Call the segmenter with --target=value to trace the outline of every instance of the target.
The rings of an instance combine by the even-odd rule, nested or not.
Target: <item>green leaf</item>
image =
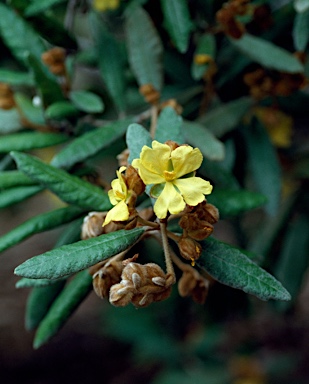
[[[0,190],[24,185],[32,185],[36,183],[30,178],[25,175],[22,172],[14,170],[10,171],[0,172]]]
[[[32,77],[30,73],[25,72],[21,72],[5,69],[0,69],[0,82],[4,82],[14,86],[18,85],[18,86],[22,85],[33,86],[34,82]]]
[[[89,267],[97,263],[121,252],[133,245],[140,237],[145,232],[144,228],[136,228],[132,230],[121,230],[71,244],[63,246],[34,257],[26,261],[15,269],[15,274],[25,277],[32,278],[43,278],[56,279],[63,276],[67,276]]]
[[[205,158],[204,158],[203,162],[201,166],[197,172],[201,173],[208,181],[209,179],[215,183],[216,187],[220,188],[224,188],[236,190],[240,188],[239,184],[234,175],[229,171],[222,167],[219,163],[211,161]]]
[[[27,56],[29,65],[33,71],[35,81],[41,97],[43,104],[45,108],[51,104],[60,100],[63,100],[64,96],[63,95],[62,90],[55,76],[51,73],[49,71],[39,58],[32,54],[30,54]]]
[[[277,46],[270,42],[251,35],[246,33],[239,39],[234,39],[230,38],[231,42],[234,46],[236,48],[255,62],[256,62],[267,68],[273,69],[290,73],[296,73],[303,72],[304,68],[298,59],[289,52]]]
[[[258,191],[266,196],[268,200],[268,202],[265,207],[268,213],[272,215],[276,214],[279,206],[281,194],[281,169],[275,149],[270,141],[268,135],[262,125],[257,120],[253,120],[252,125],[244,131],[244,136],[246,140],[248,151],[248,164],[252,174],[254,182]]]
[[[7,189],[1,192],[0,193],[0,209],[6,207],[7,207],[22,201],[42,191],[42,187],[40,186],[35,185],[33,186],[21,186]]]
[[[84,112],[89,113],[98,113],[103,112],[104,109],[104,105],[102,99],[97,95],[89,91],[81,90],[77,91],[72,91],[69,93],[69,97],[72,102],[75,106],[75,107]]]
[[[164,17],[164,24],[172,40],[178,49],[181,53],[185,53],[187,51],[189,42],[190,35],[193,25],[190,16],[187,0],[161,0],[161,5]]]
[[[45,116],[47,119],[56,120],[60,120],[68,118],[77,116],[79,113],[78,109],[70,102],[68,101],[59,101],[52,104],[47,108],[45,112]]]
[[[162,143],[169,140],[173,140],[179,144],[185,143],[182,131],[183,120],[182,117],[177,114],[173,107],[165,107],[161,112],[158,119],[156,129],[155,136],[155,140],[156,140]]]
[[[163,83],[163,66],[162,62],[163,46],[157,31],[154,26],[152,21],[146,11],[139,7],[129,7],[125,15],[125,27],[129,60],[130,65],[138,81],[139,85],[151,84],[159,91],[161,90]]]
[[[287,288],[291,294],[293,299],[296,299],[303,281],[305,272],[306,272],[308,264],[309,238],[307,235],[309,232],[309,220],[303,213],[301,216],[297,217],[295,221],[288,224],[283,239],[282,248],[279,259],[276,266],[274,274]],[[280,306],[284,310],[287,306]]]
[[[266,203],[267,199],[264,195],[246,190],[235,190],[219,189],[215,188],[211,195],[207,196],[207,201],[212,204],[213,204],[218,208],[220,213],[220,217],[223,218],[238,215],[252,209],[258,208]]]
[[[36,15],[47,10],[53,6],[62,3],[63,3],[67,0],[32,0],[31,4],[29,4],[25,11],[25,16],[27,17]]]
[[[45,50],[45,47],[43,41],[40,37],[23,18],[14,11],[4,4],[0,3],[0,34],[4,42],[10,49],[12,54],[19,60],[26,64],[27,64],[27,60],[26,56],[28,52],[30,52],[39,58]]]
[[[108,147],[123,135],[124,135],[127,129],[128,125],[132,122],[132,118],[115,121],[110,123],[105,126],[93,130],[77,138],[69,144],[52,159],[51,164],[56,167],[69,168],[76,163],[81,162],[96,154],[101,150]]]
[[[24,288],[35,288],[46,287],[55,283],[56,282],[61,281],[59,280],[64,281],[64,278],[52,280],[50,279],[37,279],[21,278],[15,285],[15,286],[17,289]]]
[[[293,28],[292,37],[293,35],[294,46],[297,51],[305,51],[309,38],[309,9],[307,9],[307,10],[301,13],[296,14],[294,21]]]
[[[198,122],[202,124],[217,137],[221,137],[225,134],[229,132],[237,126],[244,115],[249,109],[253,104],[253,100],[248,97],[243,97],[236,100],[223,104],[216,108],[211,110],[206,114],[200,118],[199,118]]]
[[[21,93],[15,93],[14,95],[15,101],[22,112],[23,116],[28,120],[31,122],[44,125],[45,124],[45,120],[42,107],[40,106],[35,106],[31,100],[25,95]]]
[[[197,261],[197,265],[206,270],[213,278],[221,283],[237,289],[241,289],[245,292],[256,296],[262,300],[267,300],[272,299],[289,301],[291,297],[287,290],[275,278],[252,261],[238,249],[212,238],[202,242],[203,251],[201,256]]]
[[[96,13],[90,13],[89,17],[90,25],[92,28],[94,41],[96,46],[99,68],[107,88],[116,106],[122,111],[125,109],[125,94],[124,61],[123,56],[118,43],[115,39],[113,35],[106,30],[103,19],[99,18]]]
[[[138,124],[134,123],[134,124],[129,125],[128,130],[127,128],[126,140],[128,148],[130,153],[129,155],[128,162],[130,163],[135,159],[139,158],[143,146],[145,145],[151,147],[152,141],[152,140],[148,131],[142,126]]]
[[[39,148],[43,148],[56,145],[64,142],[68,140],[67,136],[63,134],[55,133],[28,132],[23,132],[21,133],[15,133],[1,138],[0,143],[0,153],[8,153],[11,151],[25,151]]]
[[[98,187],[67,173],[66,171],[58,169],[44,163],[38,159],[26,154],[16,152],[12,152],[11,155],[17,163],[19,169],[27,175],[56,194],[61,199],[67,203],[77,205],[85,209],[102,211],[110,209],[111,205],[108,198],[107,193]]]
[[[25,328],[28,330],[32,330],[36,328],[40,323],[45,316],[49,309],[51,305],[62,290],[65,284],[65,281],[58,281],[48,286],[42,287],[34,287],[28,297],[26,308],[25,319]]]
[[[296,12],[300,13],[304,12],[309,9],[309,1],[307,0],[294,0],[294,7],[296,11]]]
[[[198,41],[194,56],[199,55],[206,55],[210,57],[210,58],[214,60],[215,56],[216,48],[216,43],[214,35],[210,33],[206,33],[200,37]],[[196,80],[201,80],[204,75],[207,71],[209,67],[209,63],[202,64],[198,64],[193,60],[191,67],[191,71],[192,77]]]
[[[14,108],[10,110],[4,110],[0,109],[0,135],[18,131],[22,128],[21,122],[20,121],[20,117],[18,111]]]
[[[211,131],[210,131],[200,123],[188,121],[183,121],[184,130],[184,134],[187,142],[199,148],[205,157],[210,160],[215,161],[219,161],[224,159],[225,153],[224,144],[215,137]]]
[[[30,236],[34,234],[43,232],[51,229],[56,228],[63,224],[71,221],[81,215],[82,211],[78,208],[74,207],[66,207],[38,215],[26,221],[9,232],[4,235],[0,237],[0,252],[22,241]]]
[[[80,304],[90,291],[92,287],[92,276],[86,271],[82,271],[65,287],[57,298],[53,303],[47,314],[40,324],[35,336],[34,343],[34,348],[37,349],[49,340],[53,336],[57,333],[77,307]]]

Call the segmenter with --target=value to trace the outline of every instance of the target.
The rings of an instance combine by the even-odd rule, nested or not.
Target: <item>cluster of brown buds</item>
[[[305,87],[308,83],[308,81],[304,75],[300,73],[286,73],[273,70],[271,71],[260,68],[244,75],[244,80],[245,84],[249,87],[249,91],[252,97],[258,100],[260,100],[266,97],[286,96],[290,95],[296,91]]]
[[[238,16],[242,16],[248,13],[249,9],[249,0],[231,0],[223,4],[222,8],[216,13],[216,21],[220,24],[222,28],[224,33],[233,38],[238,39],[242,36],[245,31],[245,26],[237,18]]]
[[[155,88],[152,84],[145,84],[141,86],[140,85],[139,91],[140,93],[144,98],[147,103],[155,105],[159,102],[160,96],[160,92],[157,90]]]
[[[55,47],[43,53],[41,57],[43,62],[44,62],[49,69],[51,73],[52,73],[57,76],[65,76],[66,72],[65,62],[66,54],[64,49],[59,47]]]
[[[0,108],[6,110],[8,110],[14,108],[15,106],[14,94],[11,88],[8,84],[4,83],[0,83]]]

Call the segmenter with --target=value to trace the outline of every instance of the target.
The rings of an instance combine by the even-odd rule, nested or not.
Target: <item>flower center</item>
[[[171,181],[175,179],[176,177],[176,175],[174,171],[168,172],[170,171],[164,171],[164,173],[163,174],[166,181]]]
[[[121,192],[117,190],[115,192],[114,190],[115,197],[119,199],[120,200],[124,200],[125,198],[125,197],[124,193]]]

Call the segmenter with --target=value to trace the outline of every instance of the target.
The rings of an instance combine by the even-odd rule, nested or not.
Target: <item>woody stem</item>
[[[150,134],[153,139],[155,137],[155,133],[157,124],[158,111],[158,107],[157,105],[153,105],[151,108],[151,119]]]
[[[165,256],[166,269],[167,273],[171,276],[171,284],[175,283],[176,279],[174,270],[171,257],[169,245],[168,241],[166,224],[166,220],[161,220],[160,223],[161,235],[163,248]]]

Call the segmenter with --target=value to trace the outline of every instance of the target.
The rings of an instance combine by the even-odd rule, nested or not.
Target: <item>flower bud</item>
[[[48,66],[50,71],[54,74],[59,76],[64,75],[66,70],[65,67],[65,50],[59,47],[55,47],[43,53],[41,57],[43,62]]]
[[[185,297],[191,296],[194,301],[199,304],[204,304],[206,300],[208,292],[209,286],[209,281],[201,276],[197,271],[193,269],[192,271],[188,270],[184,270],[183,274],[178,283],[178,290],[180,296]]]
[[[14,95],[12,90],[10,86],[8,84],[4,83],[0,83],[0,108],[6,110],[12,109],[15,105]]]
[[[157,104],[160,98],[160,92],[157,91],[152,84],[143,84],[139,89],[140,94],[145,97],[146,102],[150,103],[151,104]]]
[[[179,250],[182,257],[193,262],[199,258],[202,252],[202,248],[200,244],[196,241],[192,239],[189,237],[181,237],[181,238],[178,243]]]
[[[122,271],[124,267],[122,261],[118,261],[112,259],[107,263],[95,273],[93,275],[93,288],[95,292],[101,299],[109,297],[109,292],[111,287],[115,284],[119,283],[121,276]]]
[[[126,182],[128,189],[132,191],[138,196],[143,194],[145,190],[145,185],[139,175],[138,172],[133,166],[129,165],[126,169],[125,176]]]

